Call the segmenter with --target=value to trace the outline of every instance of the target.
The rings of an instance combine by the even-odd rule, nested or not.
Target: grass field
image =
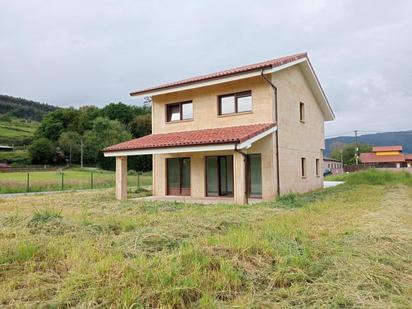
[[[30,172],[29,180],[30,182],[30,192],[53,191],[61,190],[61,185],[62,177],[60,171],[38,171],[34,172]],[[27,172],[12,172],[10,173],[0,173],[0,194],[5,193],[16,193],[27,192]],[[83,189],[90,189],[92,184],[91,176],[91,170],[70,169],[68,170],[64,170],[63,180],[64,190]],[[115,173],[110,171],[95,170],[97,171],[93,171],[93,188],[107,188],[114,187],[115,183]],[[140,176],[140,186],[151,186],[151,178],[150,174],[146,173]],[[137,187],[137,176],[128,176],[128,185]]]
[[[314,193],[286,196],[276,201],[249,206],[215,205],[208,206],[171,203],[132,201],[119,202],[114,199],[112,190],[0,199],[0,307],[47,307],[194,308],[287,308],[291,307],[336,308],[358,307],[381,308],[412,308],[412,187],[403,180],[407,176],[397,175],[398,180],[372,185],[367,182],[354,185],[344,185]]]

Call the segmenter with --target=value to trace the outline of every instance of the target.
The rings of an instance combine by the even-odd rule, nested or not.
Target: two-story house
[[[323,183],[322,167],[324,143],[324,121],[334,120],[334,115],[306,53],[294,55],[196,77],[133,92],[130,96],[150,96],[152,100],[152,134],[108,147],[103,151],[106,157],[116,157],[116,198],[125,200],[127,193],[127,156],[153,154],[153,193],[154,197],[177,196],[189,196],[195,199],[232,199],[234,203],[245,204],[250,198],[268,200],[288,192],[304,192],[321,188]]]

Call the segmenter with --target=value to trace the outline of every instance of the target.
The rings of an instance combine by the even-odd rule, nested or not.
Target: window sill
[[[301,176],[302,179],[307,179],[307,176]]]
[[[178,123],[191,122],[195,120],[193,118],[191,119],[177,120],[173,121],[169,121],[169,122],[167,121],[164,123],[169,124],[174,124]]]
[[[218,113],[218,118],[228,117],[231,116],[235,116],[248,114],[252,114],[254,112],[252,111],[249,111],[245,112],[241,112],[235,113],[225,114],[219,115]]]
[[[306,123],[305,120],[300,120],[300,123],[305,124]]]

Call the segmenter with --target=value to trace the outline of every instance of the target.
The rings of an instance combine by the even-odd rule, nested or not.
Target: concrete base
[[[151,201],[174,202],[185,203],[196,204],[235,204],[234,198],[230,197],[211,197],[197,198],[193,198],[189,196],[148,196],[146,197],[136,198],[131,200],[140,201]],[[253,204],[258,203],[263,201],[260,199],[252,199],[252,198],[248,200],[249,204]]]

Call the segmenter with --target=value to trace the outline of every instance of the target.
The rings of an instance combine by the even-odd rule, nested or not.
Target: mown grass
[[[211,308],[224,307],[239,308],[294,307],[333,308],[356,307],[383,308],[393,307],[410,308],[412,304],[412,186],[388,183],[384,185],[347,185],[304,195],[292,195],[275,201],[249,206],[225,205],[194,205],[177,203],[132,201],[120,202],[114,200],[112,191],[104,192],[71,193],[0,200],[0,307],[72,307],[175,308]]]
[[[59,191],[61,190],[61,181],[62,179],[60,171],[37,171],[28,173],[30,174],[30,192]],[[0,173],[0,194],[5,193],[18,193],[27,192],[27,172],[8,172],[6,173]],[[71,169],[69,170],[64,170],[63,182],[64,182],[64,190],[85,189],[90,189],[92,184],[92,171],[79,169]],[[110,171],[97,170],[93,172],[93,188],[109,188],[115,186],[115,173]],[[140,176],[140,185],[146,187],[151,185],[151,177],[150,173],[146,173]],[[133,187],[137,187],[137,175],[128,175],[128,184]]]

